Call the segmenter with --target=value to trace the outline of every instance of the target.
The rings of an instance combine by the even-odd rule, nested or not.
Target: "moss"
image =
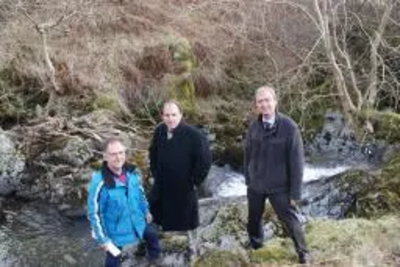
[[[210,225],[202,231],[201,236],[202,240],[206,240],[207,242],[211,242],[218,243],[221,236],[230,236],[237,240],[243,244],[247,241],[246,231],[247,215],[247,209],[244,203],[238,204],[234,203],[226,206],[219,210],[214,220],[211,225]]]
[[[229,267],[246,266],[250,266],[250,264],[248,263],[242,258],[238,255],[227,251],[210,251],[202,256],[199,260],[197,260],[194,264],[195,267],[208,267],[225,266]]]
[[[319,254],[328,255],[331,253],[341,253],[350,256],[353,251],[363,244],[364,240],[373,227],[373,223],[369,221],[361,219],[350,219],[339,221],[327,220],[316,220],[307,225],[306,230],[306,237],[310,250],[314,251],[318,251]]]
[[[174,74],[170,76],[169,83],[167,91],[170,98],[177,99],[180,103],[185,113],[193,113],[195,108],[195,90],[194,83],[192,78],[195,64],[195,59],[192,50],[191,46],[188,40],[184,38],[176,38],[170,45],[170,50],[174,65]]]
[[[175,236],[166,236],[161,240],[162,246],[164,252],[182,252],[187,250],[188,248],[188,238],[185,236],[173,235]]]
[[[289,239],[275,238],[269,242],[267,242],[263,248],[256,250],[250,252],[250,258],[251,262],[257,263],[270,262],[279,262],[280,264],[285,263],[293,263],[297,260],[297,256],[294,251],[291,247],[291,243]]]
[[[380,258],[373,258],[373,255],[383,255],[391,252],[393,245],[397,243],[400,236],[400,229],[399,218],[391,216],[382,218],[376,221],[363,219],[347,219],[339,221],[329,220],[315,220],[310,222],[306,228],[306,238],[310,249],[316,262],[328,262],[337,259],[350,259],[355,263],[357,262],[362,263],[366,260],[369,264],[374,262],[382,264]],[[371,256],[365,254],[367,250]],[[371,266],[378,266],[373,264]],[[361,264],[359,266],[365,266]]]
[[[357,219],[345,219],[340,221],[319,219],[313,220],[308,223],[305,231],[307,243],[313,259],[312,262],[322,264],[325,266],[366,266],[367,262],[369,266],[393,266],[396,261],[396,256],[392,256],[400,251],[400,246],[397,241],[400,237],[400,218],[397,216],[386,216],[377,220]],[[263,248],[250,252],[250,261],[265,266],[293,266],[297,261],[297,256],[294,250],[292,242],[289,238],[279,238],[277,237],[265,243]]]
[[[355,204],[357,208],[355,213],[357,216],[370,217],[378,217],[391,212],[395,213],[400,211],[400,154],[396,154],[380,171],[375,174],[373,182],[364,188],[358,193],[356,202]]]
[[[48,150],[51,151],[55,151],[63,149],[67,144],[69,141],[71,137],[65,136],[60,136],[51,140],[51,141],[47,147]]]
[[[94,111],[100,109],[104,109],[116,112],[119,112],[120,110],[118,99],[114,96],[110,94],[106,94],[102,93],[104,94],[99,94],[95,99],[92,104],[92,110]]]

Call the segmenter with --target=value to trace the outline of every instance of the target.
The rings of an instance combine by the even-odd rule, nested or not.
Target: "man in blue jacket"
[[[108,267],[120,266],[121,258],[120,251],[125,245],[132,244],[136,244],[143,240],[145,241],[149,260],[156,261],[159,257],[161,251],[157,234],[155,230],[151,227],[152,217],[149,211],[149,206],[145,196],[141,181],[140,175],[134,166],[126,163],[126,149],[120,139],[112,137],[105,142],[103,151],[105,160],[100,170],[93,173],[89,188],[87,203],[88,209],[88,217],[91,225],[93,237],[106,252],[106,257],[105,266]]]

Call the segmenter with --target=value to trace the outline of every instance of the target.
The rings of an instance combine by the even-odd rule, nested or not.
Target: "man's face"
[[[262,115],[267,117],[272,116],[275,112],[276,107],[277,103],[274,97],[269,90],[261,90],[257,92],[256,97],[256,106],[258,110]]]
[[[126,150],[124,146],[119,142],[114,142],[109,144],[104,154],[104,158],[107,163],[108,167],[112,170],[120,170],[124,164],[126,159]]]
[[[182,115],[177,105],[170,103],[172,104],[166,104],[164,107],[162,117],[163,121],[167,126],[169,130],[171,130],[177,127],[180,122],[182,118]]]

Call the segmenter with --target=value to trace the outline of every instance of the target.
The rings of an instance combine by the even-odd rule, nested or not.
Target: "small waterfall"
[[[214,197],[224,197],[241,196],[246,195],[246,190],[245,179],[243,174],[234,171],[227,165],[222,167],[212,166],[210,173],[206,181],[205,189],[209,196]],[[304,171],[304,183],[306,184],[309,182],[318,180],[324,178],[331,177],[344,172],[352,168],[349,166],[338,166],[330,167],[314,166],[306,163]]]

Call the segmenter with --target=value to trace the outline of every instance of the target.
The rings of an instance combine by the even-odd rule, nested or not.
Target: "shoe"
[[[310,263],[311,259],[311,257],[309,253],[299,253],[298,258],[300,264],[305,264]]]
[[[254,242],[250,242],[246,244],[245,247],[248,250],[257,250],[261,248],[263,248],[264,244],[262,243]]]

